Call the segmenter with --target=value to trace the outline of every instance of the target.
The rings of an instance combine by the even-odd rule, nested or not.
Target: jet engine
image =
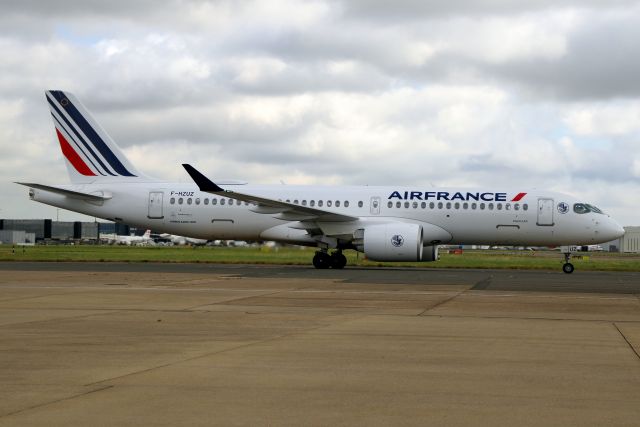
[[[405,223],[394,223],[390,224],[382,224],[369,226],[356,232],[356,246],[360,252],[364,252],[368,259],[376,261],[421,261],[423,252],[423,229],[421,225]]]

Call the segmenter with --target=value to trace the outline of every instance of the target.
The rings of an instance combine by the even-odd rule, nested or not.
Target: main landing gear
[[[565,263],[564,263],[562,268],[564,273],[569,274],[571,274],[574,270],[574,265],[569,262],[571,257],[571,253],[569,252],[565,252],[564,255],[565,259]]]
[[[325,250],[321,250],[316,252],[313,258],[313,264],[316,269],[326,269],[330,268],[337,269],[341,269],[345,267],[347,260],[340,250],[334,251],[331,255]]]

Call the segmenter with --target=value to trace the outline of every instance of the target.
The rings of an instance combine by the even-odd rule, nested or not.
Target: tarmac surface
[[[552,272],[492,270],[396,269],[355,269],[320,271],[304,267],[189,264],[62,263],[0,263],[0,425],[417,425],[639,425],[640,414],[640,273]]]

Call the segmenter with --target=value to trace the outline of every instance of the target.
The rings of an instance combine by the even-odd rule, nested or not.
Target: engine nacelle
[[[421,261],[423,257],[423,229],[421,225],[406,223],[393,223],[368,226],[362,230],[362,244],[358,245],[358,249],[365,253],[368,259],[376,261]]]

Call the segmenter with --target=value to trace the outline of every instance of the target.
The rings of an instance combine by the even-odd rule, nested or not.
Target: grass
[[[14,247],[3,244],[0,248],[0,261],[48,261],[61,262],[68,261],[101,262],[167,262],[192,263],[268,264],[285,265],[309,265],[315,249],[303,248],[287,247],[283,248],[223,247],[155,247],[133,246],[72,245],[41,245],[26,247]],[[397,263],[368,261],[354,251],[345,251],[349,265],[391,267],[504,269],[520,269],[559,270],[563,261],[563,256],[556,251],[466,251],[458,255],[441,251],[441,260],[430,263]],[[626,271],[640,271],[640,255],[630,254],[594,253],[571,259],[577,270]]]

